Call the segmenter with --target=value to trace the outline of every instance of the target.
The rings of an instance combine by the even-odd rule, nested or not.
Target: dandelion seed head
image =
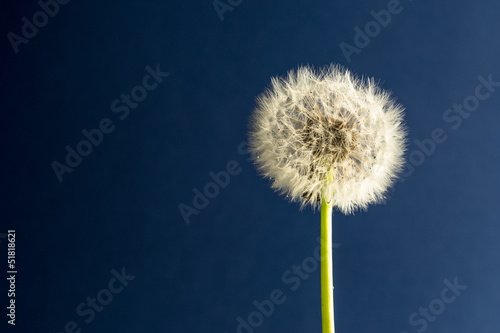
[[[378,87],[372,79],[358,78],[340,66],[331,65],[318,71],[306,66],[290,72],[285,78],[272,78],[270,87],[257,98],[257,106],[251,117],[249,139],[250,152],[259,171],[272,181],[272,187],[294,202],[299,202],[302,208],[307,205],[317,208],[323,198],[344,213],[349,214],[359,209],[366,209],[369,204],[382,202],[388,189],[392,184],[403,166],[406,134],[403,123],[403,108],[392,100],[389,94]]]

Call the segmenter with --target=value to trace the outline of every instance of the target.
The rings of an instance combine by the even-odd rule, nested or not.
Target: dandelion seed
[[[376,86],[373,79],[359,79],[341,67],[332,65],[315,72],[311,67],[300,67],[295,71],[289,71],[287,78],[273,78],[270,88],[258,97],[258,106],[252,114],[249,147],[258,168],[264,176],[272,180],[272,187],[281,193],[288,195],[292,201],[299,202],[302,207],[309,205],[315,208],[320,207],[318,198],[322,197],[345,214],[350,214],[359,209],[366,209],[369,204],[382,202],[389,187],[394,181],[404,162],[403,157],[406,133],[402,124],[402,107],[391,100],[389,94]],[[332,173],[332,181],[326,176]]]

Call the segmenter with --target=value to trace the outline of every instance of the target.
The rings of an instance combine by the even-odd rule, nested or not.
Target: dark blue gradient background
[[[281,276],[313,253],[319,234],[319,213],[291,204],[271,190],[237,146],[246,139],[248,117],[255,106],[255,97],[269,84],[271,76],[282,75],[301,64],[317,66],[338,63],[361,75],[373,76],[405,106],[409,138],[408,154],[418,148],[413,141],[428,139],[435,128],[442,128],[447,137],[406,180],[391,188],[388,202],[350,216],[334,213],[335,268],[336,332],[414,333],[424,325],[410,326],[409,316],[439,297],[447,279],[467,286],[466,290],[426,327],[425,332],[500,332],[500,289],[499,200],[500,172],[500,87],[454,130],[442,114],[474,93],[480,75],[500,82],[499,2],[495,1],[401,1],[402,11],[348,63],[339,46],[342,41],[353,45],[355,29],[374,19],[369,11],[385,9],[388,1],[244,1],[220,20],[211,1],[70,1],[15,55],[6,34],[21,32],[23,15],[29,18],[41,8],[34,0],[19,2],[3,0],[0,10],[2,33],[0,119],[1,192],[0,233],[16,228],[17,242],[16,327],[6,325],[6,240],[1,237],[0,321],[6,332],[63,332],[67,322],[75,321],[82,332],[236,332],[238,315],[246,319],[255,308],[252,302],[268,299],[272,290],[281,289],[286,299],[254,332],[321,332],[319,269],[311,273],[294,292]],[[51,167],[52,161],[64,162],[67,144],[74,148],[84,138],[80,131],[94,129],[102,118],[110,118],[116,127],[60,184]],[[193,188],[202,189],[211,179],[208,173],[221,171],[234,159],[242,171],[186,225],[178,207],[181,203],[192,205]],[[142,82],[147,65],[171,73],[124,121],[111,111],[110,103]],[[108,286],[113,270],[123,269],[135,278],[88,324],[75,312],[78,305]]]

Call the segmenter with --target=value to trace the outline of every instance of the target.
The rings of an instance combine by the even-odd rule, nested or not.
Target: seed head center
[[[319,160],[330,163],[341,162],[346,159],[356,144],[356,141],[351,128],[345,123],[339,120],[322,117],[320,118],[309,118],[303,128],[302,140],[305,146],[310,149],[313,154],[315,162]]]

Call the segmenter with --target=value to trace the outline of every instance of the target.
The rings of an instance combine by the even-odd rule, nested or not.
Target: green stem
[[[332,206],[324,199],[322,199],[321,206],[321,299],[322,321],[323,333],[335,333],[334,324],[334,312],[333,279],[333,266],[332,243]]]

